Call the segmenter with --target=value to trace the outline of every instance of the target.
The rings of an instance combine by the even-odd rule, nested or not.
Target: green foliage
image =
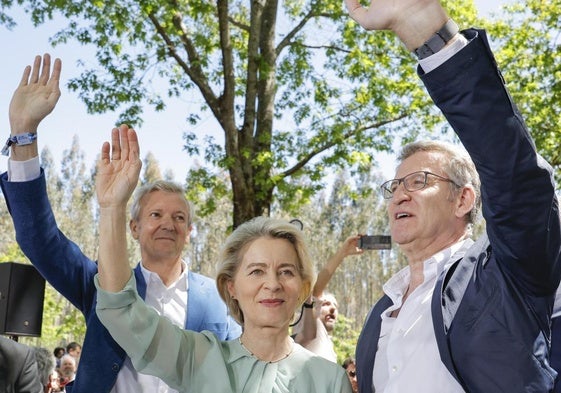
[[[118,122],[141,123],[142,108],[147,105],[163,111],[167,97],[197,96],[201,111],[210,110],[222,129],[224,138],[220,145],[190,131],[185,132],[187,154],[203,154],[205,162],[193,174],[197,180],[188,179],[193,186],[216,187],[213,191],[219,197],[225,194],[221,184],[212,180],[219,169],[228,171],[233,209],[233,226],[255,216],[270,213],[272,204],[277,202],[292,209],[309,202],[313,194],[325,187],[325,178],[334,171],[346,168],[358,174],[374,164],[377,151],[391,151],[395,139],[410,140],[426,129],[433,130],[442,119],[436,114],[415,73],[415,60],[390,34],[366,32],[349,18],[340,0],[279,2],[215,1],[116,0],[88,2],[68,0],[17,0],[6,4],[22,4],[36,25],[61,16],[68,23],[52,38],[53,46],[75,41],[92,47],[96,54],[97,68],[83,69],[81,75],[68,82],[70,89],[78,92],[91,113],[120,111]],[[187,118],[189,125],[197,125],[201,117],[191,113]],[[473,2],[467,2],[467,17],[474,19]],[[200,213],[211,214],[216,206],[209,202]],[[206,142],[204,151],[194,143]],[[453,13],[460,5],[450,4]]]
[[[561,76],[560,24],[561,14],[561,0],[546,1],[532,0],[523,2],[514,2],[505,8],[505,20],[486,26],[497,50],[496,57],[513,98],[519,108],[536,144],[538,150],[555,169],[557,179],[561,181],[561,153],[559,147],[561,143]]]
[[[350,356],[354,357],[356,345],[360,332],[360,328],[357,330],[356,323],[343,315],[339,315],[336,322],[332,336],[338,364],[342,364],[345,358]]]
[[[16,262],[21,263],[27,260],[25,256],[15,241],[7,244],[2,247],[2,253],[0,256],[0,262]]]

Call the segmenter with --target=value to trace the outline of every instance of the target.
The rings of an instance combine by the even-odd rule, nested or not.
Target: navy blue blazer
[[[432,301],[434,329],[442,362],[468,393],[487,393],[550,392],[557,373],[549,366],[550,319],[554,297],[560,276],[561,231],[558,205],[551,168],[537,153],[523,121],[505,86],[483,30],[469,30],[464,32],[469,41],[468,45],[438,68],[427,74],[419,72],[435,104],[440,108],[470,154],[481,178],[482,208],[487,233],[467,250],[466,254],[438,279]],[[356,356],[359,391],[365,393],[372,392],[372,375],[379,337],[382,312],[393,303],[385,295],[369,313],[357,344]]]
[[[87,326],[80,362],[75,381],[66,386],[67,393],[108,393],[113,386],[126,357],[124,350],[119,347],[99,320],[95,311],[96,303],[96,291],[93,278],[97,272],[97,264],[82,253],[77,245],[68,239],[58,228],[47,195],[44,174],[41,170],[41,176],[37,179],[27,182],[8,182],[6,172],[0,176],[0,184],[14,223],[18,243],[25,254],[49,283],[83,313]],[[188,271],[188,301],[185,328],[190,330],[199,331],[207,330],[213,332],[222,340],[237,338],[241,333],[241,327],[228,315],[227,308],[218,293],[214,280],[199,274]],[[134,271],[139,294],[144,299],[146,291],[146,283],[138,265]]]

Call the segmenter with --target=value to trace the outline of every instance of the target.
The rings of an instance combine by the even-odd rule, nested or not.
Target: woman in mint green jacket
[[[244,328],[239,340],[221,341],[211,332],[199,333],[180,329],[148,307],[139,297],[129,264],[126,246],[126,205],[137,183],[141,166],[138,141],[135,131],[123,125],[112,131],[112,144],[104,143],[98,166],[96,189],[100,207],[99,272],[96,278],[98,293],[97,311],[99,318],[119,345],[124,348],[138,371],[159,377],[172,387],[182,392],[213,393],[289,393],[351,393],[351,388],[344,370],[338,365],[315,355],[294,342],[289,334],[289,327],[295,312],[310,294],[315,275],[301,231],[290,223],[261,216],[241,225],[228,237],[221,254],[217,279],[218,289],[233,316]]]

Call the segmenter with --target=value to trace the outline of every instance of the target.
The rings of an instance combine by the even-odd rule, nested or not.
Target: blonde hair
[[[221,251],[219,258],[216,284],[221,297],[227,305],[231,315],[242,326],[244,322],[244,316],[237,300],[231,298],[228,288],[228,283],[232,281],[240,265],[248,245],[259,238],[266,237],[276,239],[286,239],[293,245],[298,257],[298,269],[302,279],[303,285],[298,298],[298,308],[310,294],[315,280],[314,266],[311,259],[301,230],[291,223],[282,220],[265,217],[257,217],[240,225],[227,239]]]

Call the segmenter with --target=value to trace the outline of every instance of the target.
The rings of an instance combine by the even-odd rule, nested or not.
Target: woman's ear
[[[232,280],[229,280],[227,283],[227,288],[230,295],[231,299],[236,299],[235,289]]]

